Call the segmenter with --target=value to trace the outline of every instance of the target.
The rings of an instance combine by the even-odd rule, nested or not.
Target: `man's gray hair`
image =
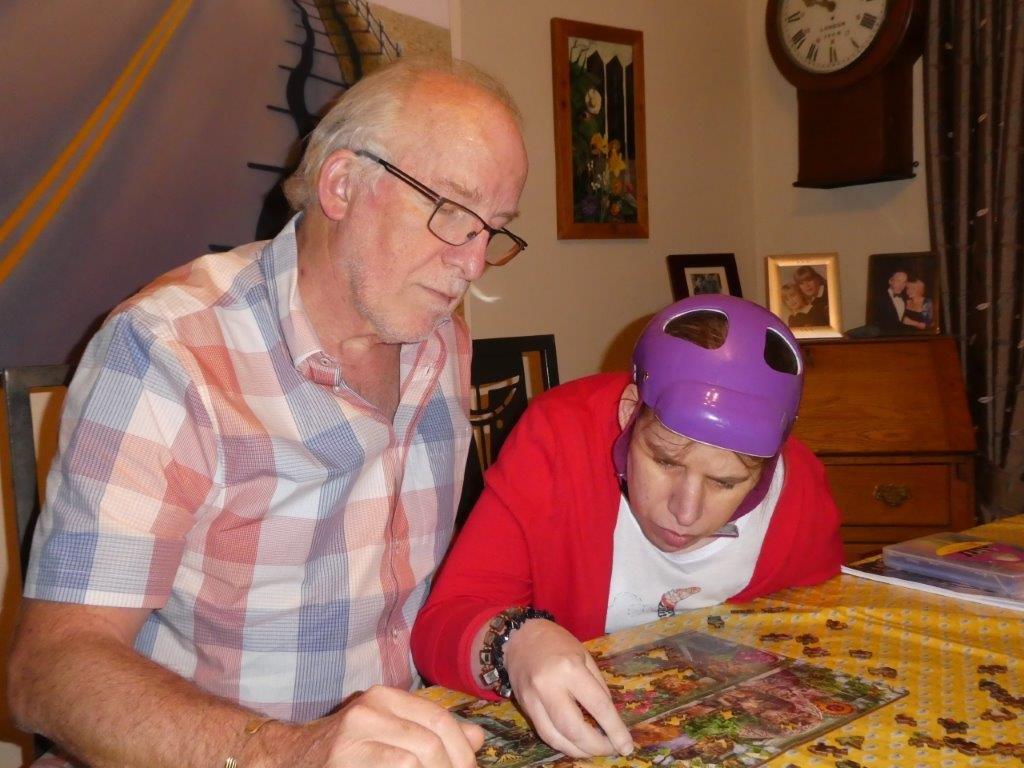
[[[299,167],[284,183],[284,192],[293,210],[304,210],[317,200],[317,181],[322,165],[329,155],[340,149],[365,150],[386,158],[393,158],[399,149],[398,143],[409,144],[412,136],[429,127],[409,124],[406,114],[408,95],[422,79],[435,75],[452,79],[483,91],[503,105],[521,128],[522,117],[509,92],[499,81],[470,64],[459,60],[428,58],[408,58],[389,64],[363,78],[342,94],[311,133]],[[379,173],[381,169],[375,165],[372,172]]]

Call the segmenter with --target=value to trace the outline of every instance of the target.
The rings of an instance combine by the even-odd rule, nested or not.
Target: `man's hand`
[[[85,764],[99,766],[175,765],[184,768],[205,768],[223,765],[230,754],[245,768],[362,768],[374,765],[401,768],[470,768],[476,765],[474,754],[484,740],[484,731],[474,724],[461,723],[440,706],[401,690],[377,687],[348,700],[336,713],[305,725],[271,722],[247,737],[243,728],[257,714],[198,689],[193,683],[138,655],[131,645],[150,610],[74,605],[26,599],[7,671],[13,713],[26,728],[49,736]]]
[[[617,753],[625,755],[633,751],[633,742],[628,730],[617,713],[608,688],[593,658],[573,635],[555,623],[541,619],[531,619],[514,632],[504,646],[504,658],[514,695],[532,722],[539,736],[552,747],[570,756],[579,758]],[[589,713],[603,730],[603,735],[584,720],[581,708]]]
[[[484,731],[477,725],[456,720],[449,712],[435,703],[398,689],[377,686],[353,698],[337,713],[304,726],[287,726],[261,729],[264,756],[270,764],[279,765],[337,768],[363,768],[367,766],[385,766],[396,768],[472,768],[476,766],[475,753],[484,741]],[[289,736],[280,732],[287,729]]]

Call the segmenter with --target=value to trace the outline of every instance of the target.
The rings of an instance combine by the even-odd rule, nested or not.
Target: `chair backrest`
[[[41,505],[37,476],[37,461],[30,398],[32,390],[67,387],[73,371],[72,365],[48,365],[4,368],[0,373],[0,382],[3,388],[10,458],[10,470],[13,492],[13,513],[16,517],[20,556],[20,569],[23,578],[27,566],[32,533]]]
[[[530,397],[559,383],[554,335],[548,335],[479,339],[473,340],[473,356],[471,370],[471,395],[470,420],[473,430],[473,440],[468,457],[463,489],[456,522],[456,530],[464,522],[483,488],[483,471],[493,463],[510,431],[526,408]]]

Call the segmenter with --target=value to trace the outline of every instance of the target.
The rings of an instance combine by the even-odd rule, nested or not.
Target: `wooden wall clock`
[[[798,90],[799,168],[795,186],[829,188],[913,177],[913,64],[923,50],[925,0],[767,0],[766,33],[770,53],[781,74]]]

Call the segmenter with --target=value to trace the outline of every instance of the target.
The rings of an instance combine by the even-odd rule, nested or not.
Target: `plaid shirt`
[[[153,609],[134,644],[139,652],[211,692],[276,718],[303,721],[323,716],[351,692],[379,683],[409,689],[416,681],[408,646],[410,628],[450,539],[470,437],[467,415],[470,343],[461,319],[444,324],[425,341],[401,350],[401,400],[392,425],[344,384],[340,367],[322,350],[298,295],[295,219],[272,241],[201,258],[164,276],[115,311],[91,343],[70,389],[61,425],[59,458],[49,474],[47,503],[35,536],[25,596],[54,601]]]

